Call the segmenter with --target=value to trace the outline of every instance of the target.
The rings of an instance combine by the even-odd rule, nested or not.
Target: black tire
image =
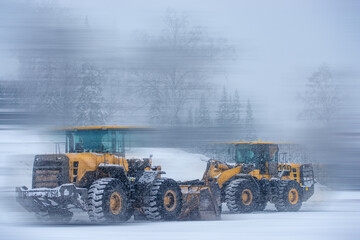
[[[259,197],[259,190],[257,186],[253,181],[246,179],[237,179],[230,182],[230,184],[226,187],[225,194],[225,201],[229,210],[234,213],[245,212],[251,212],[255,210],[257,206],[257,200]]]
[[[267,201],[259,201],[257,204],[257,205],[254,211],[264,211],[267,205]]]
[[[137,210],[135,210],[134,213],[134,220],[137,221],[143,221],[147,220],[146,215],[144,213]]]
[[[47,211],[43,211],[35,213],[35,215],[40,222],[43,223],[49,223],[64,224],[68,224],[71,220],[73,216],[73,213],[69,211],[65,210],[55,210],[51,209]]]
[[[301,208],[302,204],[301,188],[298,182],[297,182],[293,180],[283,180],[279,182],[278,189],[278,196],[276,201],[275,202],[275,206],[278,211],[288,211],[292,212],[297,211]]]
[[[91,186],[88,192],[88,214],[91,221],[97,223],[114,223],[125,222],[132,216],[133,212],[130,199],[126,190],[120,180],[112,178],[101,178],[103,179],[96,180]]]
[[[176,220],[180,214],[182,207],[182,197],[181,190],[177,182],[171,179],[165,178],[157,178],[152,184],[150,190],[149,195],[144,197],[144,203],[143,210],[147,219],[154,221],[166,220],[170,221],[172,220]]]

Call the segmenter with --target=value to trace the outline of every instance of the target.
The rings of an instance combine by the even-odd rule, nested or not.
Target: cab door
[[[268,165],[268,174],[274,176],[274,175],[277,176],[278,174],[278,155],[279,149],[277,145],[269,145],[269,156],[270,154]]]

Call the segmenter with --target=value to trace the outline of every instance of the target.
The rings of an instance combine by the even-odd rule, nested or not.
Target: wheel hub
[[[244,189],[242,192],[241,196],[242,200],[242,203],[247,206],[251,204],[252,202],[253,197],[252,193],[250,189]]]
[[[299,196],[298,192],[295,188],[291,188],[293,189],[290,189],[288,196],[288,201],[289,199],[290,204],[294,205],[298,202]]]
[[[121,212],[122,208],[122,199],[121,195],[117,192],[115,192],[111,194],[110,199],[110,211],[113,213],[111,214],[117,215]]]
[[[174,191],[173,190],[170,190],[166,191],[166,192],[164,196],[164,206],[167,211],[172,211],[176,208],[177,202],[176,195]]]

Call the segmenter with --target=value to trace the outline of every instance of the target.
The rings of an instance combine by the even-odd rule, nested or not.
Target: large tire
[[[292,180],[283,180],[279,182],[278,189],[278,196],[276,201],[275,202],[275,206],[278,211],[290,211],[292,212],[297,211],[301,208],[302,204],[301,188],[299,184],[296,181]]]
[[[268,179],[264,178],[263,178],[259,181],[260,191],[260,195],[258,199],[257,205],[255,209],[255,211],[264,211],[267,205],[268,201],[266,197],[268,194],[268,189],[270,189],[270,182]]]
[[[115,223],[124,222],[128,220],[132,215],[133,211],[129,197],[127,192],[120,180],[112,178],[101,178],[103,179],[96,180],[91,186],[88,192],[88,214],[91,221],[97,223]]]
[[[259,190],[257,186],[253,181],[246,179],[237,179],[232,181],[226,188],[225,193],[225,201],[229,210],[234,213],[245,212],[251,212],[255,210],[257,206],[257,201],[259,197]]]
[[[158,178],[153,182],[151,186],[149,195],[144,197],[144,203],[143,210],[147,219],[154,221],[166,220],[170,221],[172,220],[176,220],[180,214],[182,207],[182,197],[181,190],[176,181],[166,178]]]
[[[56,210],[50,209],[47,211],[43,211],[35,213],[35,215],[40,222],[43,223],[49,223],[64,224],[68,224],[71,220],[73,216],[73,213],[69,211],[65,210]]]

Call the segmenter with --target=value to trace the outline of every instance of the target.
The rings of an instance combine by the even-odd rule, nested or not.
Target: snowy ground
[[[335,192],[320,186],[316,187],[315,194],[310,200],[304,204],[300,212],[292,213],[278,213],[270,203],[264,212],[247,214],[230,214],[225,206],[221,221],[171,222],[137,222],[132,220],[120,225],[103,226],[89,224],[86,214],[80,213],[76,214],[70,225],[42,225],[36,222],[33,216],[22,209],[14,200],[14,186],[31,185],[31,171],[33,158],[35,153],[52,153],[54,146],[32,132],[6,131],[0,131],[0,208],[1,212],[0,219],[0,240],[4,239],[65,239],[76,238],[89,240],[94,239],[205,239],[233,239],[237,238],[258,239],[358,239],[360,232],[358,225],[360,221],[360,192]],[[147,157],[153,153],[153,165],[161,165],[167,176],[178,180],[188,180],[201,178],[206,164],[204,156],[197,154],[192,154],[176,149],[132,149],[126,156]]]

